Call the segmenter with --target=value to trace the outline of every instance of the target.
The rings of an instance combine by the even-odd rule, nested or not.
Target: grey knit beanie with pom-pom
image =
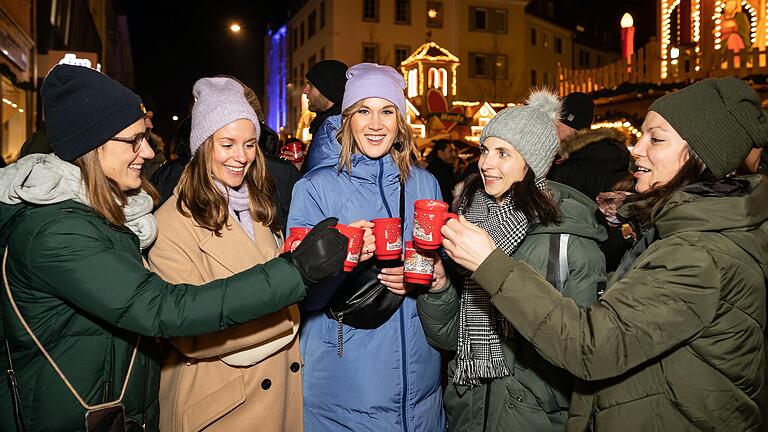
[[[561,101],[557,95],[546,89],[532,91],[524,105],[507,108],[499,112],[486,126],[481,133],[480,140],[481,145],[489,137],[496,137],[510,144],[520,153],[534,173],[537,180],[544,178],[548,171],[559,147],[559,141],[556,131],[556,121],[559,117],[561,109]]]

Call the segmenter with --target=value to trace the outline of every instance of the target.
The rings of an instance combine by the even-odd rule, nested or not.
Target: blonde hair
[[[400,172],[400,182],[404,184],[410,173],[411,165],[418,161],[419,155],[410,125],[405,120],[404,113],[400,113],[399,109],[395,108],[398,131],[393,144],[390,148],[389,155],[392,157]],[[342,124],[336,138],[341,143],[341,147],[339,159],[339,171],[345,170],[351,174],[351,155],[354,153],[360,153],[360,149],[354,138],[353,132],[350,123],[352,118],[363,104],[364,98],[346,109],[342,114]]]
[[[186,217],[192,217],[198,225],[213,232],[216,236],[221,236],[221,231],[226,225],[229,216],[227,199],[219,190],[213,182],[213,176],[210,170],[211,153],[213,149],[213,137],[206,139],[183,171],[179,184],[178,200],[176,206],[178,211]],[[273,199],[275,195],[275,188],[273,180],[266,170],[264,155],[256,144],[256,156],[245,174],[244,184],[247,186],[249,195],[249,208],[252,219],[267,226],[273,231],[279,231],[276,205]]]
[[[151,183],[142,176],[140,188],[123,192],[116,182],[105,175],[97,153],[100,146],[79,157],[72,162],[80,168],[85,188],[86,194],[90,203],[90,207],[107,220],[111,225],[120,226],[126,223],[124,210],[128,197],[138,194],[143,190],[148,193],[156,206],[159,198],[159,194]]]

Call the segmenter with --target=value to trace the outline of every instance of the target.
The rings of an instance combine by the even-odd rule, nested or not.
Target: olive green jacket
[[[457,362],[453,358],[448,366],[449,383],[444,397],[448,421],[448,431],[563,431],[566,423],[573,379],[569,373],[546,362],[524,338],[514,334],[501,341],[506,363],[512,372],[510,376],[484,382],[476,387],[456,385],[452,382]],[[592,304],[596,299],[597,286],[605,285],[604,260],[596,242],[605,239],[605,230],[595,222],[594,213],[596,205],[575,189],[556,183],[550,182],[563,214],[563,221],[560,225],[537,226],[528,234],[515,253],[515,258],[529,264],[541,274],[546,274],[551,237],[563,233],[568,234],[568,277],[563,288],[564,295],[573,298],[576,303],[585,306]],[[417,303],[424,329],[430,344],[454,354],[457,348],[459,321],[460,290],[450,284],[439,291],[422,294]]]
[[[749,194],[738,196],[702,196],[678,190],[658,215],[656,227],[660,238],[639,256],[621,280],[612,279],[600,301],[587,308],[560,294],[527,264],[495,250],[471,276],[491,294],[493,303],[510,321],[516,330],[534,345],[543,357],[582,379],[575,387],[567,430],[583,432],[591,421],[598,431],[757,431],[761,420],[758,405],[764,375],[763,332],[766,316],[765,282],[768,269],[768,181],[763,176],[749,176]]]

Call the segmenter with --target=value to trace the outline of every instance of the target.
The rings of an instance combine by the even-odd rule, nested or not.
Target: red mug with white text
[[[365,230],[361,228],[357,228],[342,224],[337,224],[335,227],[338,231],[349,239],[348,245],[347,256],[344,262],[344,272],[350,272],[358,265],[362,249]]]
[[[427,250],[434,250],[440,248],[442,241],[442,236],[440,230],[448,219],[458,219],[458,215],[448,211],[449,207],[447,203],[441,201],[424,199],[422,200],[416,200],[414,204],[413,242],[415,247]]]
[[[283,252],[293,252],[300,243],[306,236],[312,228],[302,227],[293,227],[289,229],[289,234],[284,243],[283,248]]]
[[[405,282],[426,285],[430,284],[433,278],[434,268],[434,252],[415,248],[412,242],[408,241],[406,245],[404,261],[404,278]]]

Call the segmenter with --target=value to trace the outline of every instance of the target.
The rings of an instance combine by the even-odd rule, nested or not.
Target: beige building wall
[[[572,45],[571,40],[572,32],[537,17],[528,15],[526,18],[524,40],[526,62],[522,74],[526,79],[526,83],[529,88],[534,86],[539,87],[546,86],[556,90],[558,67],[558,63],[570,68],[572,56]]]

